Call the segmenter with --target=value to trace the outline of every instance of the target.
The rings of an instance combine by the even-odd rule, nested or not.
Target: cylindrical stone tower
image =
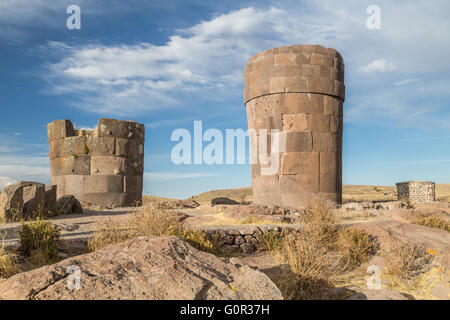
[[[50,146],[49,150],[51,177],[51,183],[57,186],[58,197],[65,195],[73,195],[82,202],[109,208],[139,205],[142,201],[145,128],[143,124],[130,121],[123,121],[111,119],[100,119],[98,126],[95,130],[75,130],[71,120],[56,120],[48,125],[48,138]]]
[[[261,129],[277,129],[280,133],[282,148],[278,154],[279,165],[276,174],[261,174],[262,165],[258,156],[258,162],[252,165],[252,174],[254,203],[259,204],[295,207],[303,205],[316,194],[340,203],[342,199],[342,151],[343,105],[345,96],[344,77],[344,62],[337,50],[316,45],[295,45],[272,49],[258,54],[248,60],[244,74],[244,97],[247,113],[249,130],[255,129],[257,135],[261,135]],[[259,142],[258,136],[250,135],[250,145],[256,145],[255,136]]]

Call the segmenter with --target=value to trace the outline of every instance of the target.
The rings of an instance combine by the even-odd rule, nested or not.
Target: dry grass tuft
[[[308,234],[298,234],[296,235],[288,235],[283,238],[280,251],[281,257],[285,263],[282,274],[272,279],[278,286],[283,294],[284,298],[290,300],[301,300],[320,299],[324,297],[324,291],[332,286],[330,265],[326,250],[319,243],[312,241]]]
[[[310,240],[323,246],[328,249],[332,249],[335,247],[338,237],[339,225],[339,221],[332,209],[329,201],[323,198],[319,198],[309,204],[305,210],[302,219],[305,229],[304,229]]]
[[[346,228],[340,232],[337,244],[338,250],[342,254],[341,261],[345,270],[352,269],[356,267],[362,263],[368,261],[371,255],[375,254],[377,250],[377,246],[372,236],[365,232],[355,228]]]
[[[413,223],[433,228],[441,229],[450,232],[450,223],[446,220],[443,218],[433,215],[426,217],[419,217],[413,220]]]
[[[264,232],[258,237],[259,244],[260,243],[263,247],[264,249],[273,254],[276,254],[281,251],[282,245],[282,243],[280,233],[273,230],[268,230],[270,231]]]
[[[402,282],[413,279],[423,273],[427,271],[432,259],[432,257],[425,248],[416,244],[402,242],[393,238],[390,238],[385,245],[382,246],[380,254],[384,259],[386,264],[384,272],[385,274],[395,281],[399,281]]]
[[[0,278],[7,278],[21,271],[19,266],[17,257],[15,253],[7,250],[4,248],[4,244],[2,240],[2,244],[0,246]]]
[[[93,238],[89,240],[88,247],[90,251],[94,251],[111,244],[116,244],[135,237],[144,236],[177,236],[185,240],[197,249],[220,255],[221,251],[216,242],[208,238],[206,234],[203,230],[192,229],[185,226],[182,218],[175,213],[165,213],[151,206],[143,206],[140,211],[132,215],[126,220],[114,220],[110,219],[100,222],[94,234]]]

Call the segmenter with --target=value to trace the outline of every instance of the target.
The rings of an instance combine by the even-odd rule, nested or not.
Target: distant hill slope
[[[343,200],[346,202],[350,201],[383,200],[396,200],[396,186],[348,185],[343,185]],[[215,190],[202,193],[193,197],[193,199],[200,203],[210,203],[213,198],[222,197],[230,198],[230,199],[241,202],[243,196],[245,196],[245,201],[249,202],[253,200],[252,190],[250,186],[245,188]],[[436,187],[436,199],[442,201],[450,201],[450,184],[438,184]]]

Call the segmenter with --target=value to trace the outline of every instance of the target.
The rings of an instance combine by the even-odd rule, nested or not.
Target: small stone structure
[[[414,203],[430,203],[435,201],[435,183],[428,181],[409,181],[407,182],[401,182],[396,184],[397,190],[397,194],[398,200],[402,200],[406,199]]]
[[[261,174],[261,168],[265,166],[259,161],[252,165],[253,195],[255,204],[297,207],[304,205],[315,194],[342,203],[342,152],[343,104],[345,96],[344,77],[344,62],[337,50],[316,45],[295,45],[272,49],[261,53],[249,59],[244,72],[244,95],[249,129],[257,131],[255,136],[250,135],[250,146],[256,146],[262,129],[270,130],[277,129],[280,133],[280,143],[284,149],[271,157],[278,156],[279,170],[274,174]],[[268,147],[268,154],[272,153]],[[270,135],[267,140],[271,140]]]
[[[50,145],[49,158],[50,156],[51,183],[57,186],[58,197],[66,195],[72,195],[82,202],[110,208],[115,207],[133,206],[142,202],[145,128],[143,124],[131,121],[124,121],[112,119],[100,119],[98,126],[95,130],[75,130],[71,120],[56,120],[48,125],[48,140]]]

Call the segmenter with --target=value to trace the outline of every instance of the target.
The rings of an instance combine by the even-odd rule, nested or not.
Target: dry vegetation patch
[[[13,252],[5,249],[3,241],[2,240],[2,244],[0,246],[0,279],[3,278],[7,278],[21,271],[19,265],[17,255]]]
[[[109,219],[99,223],[92,239],[89,240],[88,246],[89,250],[94,251],[111,244],[119,243],[131,238],[142,236],[177,236],[185,240],[197,249],[217,254],[223,253],[216,241],[209,239],[204,231],[187,227],[184,222],[182,217],[176,213],[164,212],[151,206],[143,206],[140,211],[133,214],[125,220],[117,220]]]

